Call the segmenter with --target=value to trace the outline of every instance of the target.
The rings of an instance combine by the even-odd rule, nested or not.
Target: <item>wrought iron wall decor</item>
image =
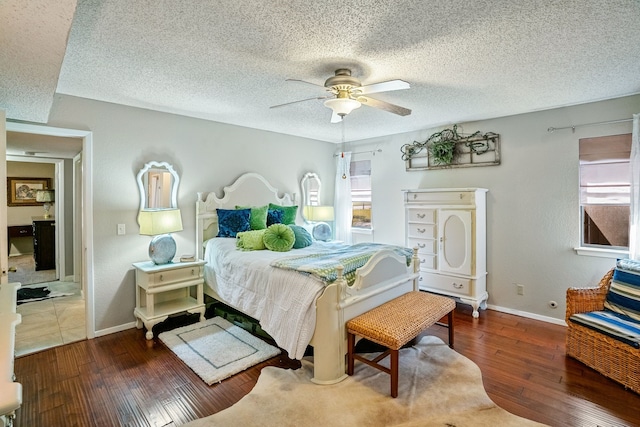
[[[458,134],[458,125],[454,125],[452,129],[445,129],[432,135],[423,142],[415,141],[411,144],[406,144],[401,147],[402,157],[406,164],[406,171],[415,170],[438,169],[446,168],[496,165],[500,164],[499,145],[499,134],[488,132],[483,134],[479,131],[469,135]]]

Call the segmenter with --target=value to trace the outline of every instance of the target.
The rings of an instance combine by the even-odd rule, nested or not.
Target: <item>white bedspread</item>
[[[312,337],[315,327],[315,301],[324,291],[324,283],[315,277],[297,272],[271,267],[270,263],[278,258],[316,253],[320,251],[329,251],[337,245],[317,242],[306,248],[283,253],[265,250],[257,251],[243,251],[236,249],[236,238],[213,238],[206,242],[205,253],[205,282],[224,302],[252,317],[258,319],[263,330],[269,334],[281,348],[288,352],[289,357],[301,359]]]

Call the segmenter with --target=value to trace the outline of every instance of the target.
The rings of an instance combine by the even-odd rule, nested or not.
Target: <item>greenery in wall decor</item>
[[[445,129],[432,135],[423,142],[415,141],[411,144],[406,144],[401,147],[402,158],[407,164],[407,170],[431,169],[458,166],[476,166],[494,164],[499,164],[499,135],[492,132],[483,134],[479,131],[469,135],[458,134],[458,125],[453,125],[452,129]],[[492,153],[489,157],[479,161],[477,157],[486,153]]]

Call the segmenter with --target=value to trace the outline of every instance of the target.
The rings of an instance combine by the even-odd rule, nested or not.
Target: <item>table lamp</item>
[[[140,234],[145,235],[154,236],[149,245],[149,256],[154,263],[159,265],[170,263],[176,254],[176,243],[170,233],[183,230],[180,209],[158,209],[156,210],[141,210],[138,218],[140,229]]]
[[[316,240],[325,241],[330,240],[332,236],[332,229],[325,221],[334,221],[334,210],[333,206],[312,206],[308,205],[304,207],[304,217],[309,221],[314,223],[312,230],[312,235]]]
[[[51,203],[55,201],[54,196],[54,190],[46,189],[42,190],[36,190],[36,202],[43,203],[44,213],[43,217],[46,219],[51,217],[49,211],[51,207]]]

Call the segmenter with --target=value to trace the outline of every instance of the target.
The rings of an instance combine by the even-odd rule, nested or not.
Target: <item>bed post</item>
[[[337,279],[331,284],[326,287],[324,292],[318,299],[316,303],[316,327],[314,337],[315,344],[313,361],[314,367],[314,375],[311,381],[317,384],[334,384],[347,378],[345,360],[346,350],[345,346],[346,334],[344,314],[340,304],[344,290],[347,284],[343,276],[344,266],[337,266]],[[329,303],[321,303],[322,299],[327,299]],[[323,327],[318,327],[319,323]]]
[[[413,272],[419,274],[420,266],[420,261],[418,255],[418,247],[414,247],[413,249],[412,262],[413,268]],[[419,291],[419,280],[420,276],[419,275],[413,280],[414,286],[414,291]]]

